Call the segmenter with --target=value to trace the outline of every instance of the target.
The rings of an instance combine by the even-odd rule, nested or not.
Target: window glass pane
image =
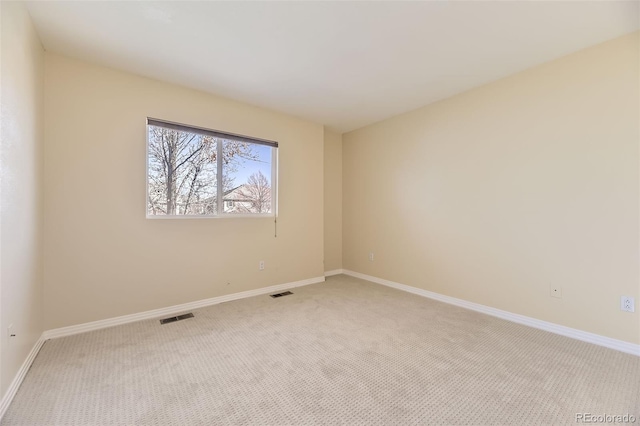
[[[232,214],[244,214],[267,213],[272,213],[271,191],[272,179],[272,147],[268,146],[228,140],[223,140],[223,162],[224,212]]]
[[[213,216],[228,214],[272,214],[275,208],[272,202],[272,187],[275,183],[275,154],[278,144],[240,136],[228,135],[220,132],[149,119],[148,124],[148,168],[147,215],[163,217]]]
[[[217,213],[217,141],[214,137],[149,125],[148,130],[148,190],[147,211],[148,215],[205,215]]]

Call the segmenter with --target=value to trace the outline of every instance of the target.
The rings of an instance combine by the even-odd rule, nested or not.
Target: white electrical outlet
[[[551,286],[550,289],[550,296],[556,298],[562,298],[562,290],[560,286]]]
[[[264,270],[265,268],[265,263],[264,261],[260,261],[259,264],[259,270]]]
[[[621,296],[621,304],[620,309],[623,311],[632,312],[632,314],[635,310],[635,307],[634,298],[629,296]]]
[[[372,261],[373,263],[374,259],[374,254],[375,253],[371,252],[369,254],[369,261]]]

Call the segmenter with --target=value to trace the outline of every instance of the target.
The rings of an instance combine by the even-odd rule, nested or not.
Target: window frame
[[[237,218],[241,219],[254,218],[277,218],[278,214],[278,161],[279,143],[274,141],[219,131],[197,126],[189,125],[148,117],[147,116],[145,126],[146,131],[145,166],[145,215],[146,219],[220,219]],[[149,127],[158,125],[153,123],[157,123],[166,128],[193,133],[209,135],[222,139],[227,139],[267,146],[271,146],[271,213],[228,213],[224,212],[223,188],[217,186],[217,204],[218,208],[216,214],[198,215],[185,215],[173,214],[155,215],[149,214],[149,168],[150,164],[149,155]],[[216,163],[218,176],[222,175],[223,164],[221,160],[222,156],[222,143],[217,143],[218,159]]]

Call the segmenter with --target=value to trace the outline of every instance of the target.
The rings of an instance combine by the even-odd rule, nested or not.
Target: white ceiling
[[[585,1],[542,2],[527,1],[349,2],[174,2],[129,1],[85,2],[39,1],[26,2],[44,46],[48,50],[138,74],[198,89],[233,99],[299,116],[341,131],[349,131],[419,107],[595,44],[636,30],[640,27],[639,2]]]

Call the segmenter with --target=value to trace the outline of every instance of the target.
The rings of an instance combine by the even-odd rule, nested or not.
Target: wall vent
[[[276,298],[293,294],[292,292],[288,291],[286,291],[286,292],[269,295],[273,298]]]
[[[184,314],[177,316],[171,317],[163,319],[160,320],[161,325],[178,321],[189,318],[193,318],[195,314],[191,313],[186,313],[188,314]]]

